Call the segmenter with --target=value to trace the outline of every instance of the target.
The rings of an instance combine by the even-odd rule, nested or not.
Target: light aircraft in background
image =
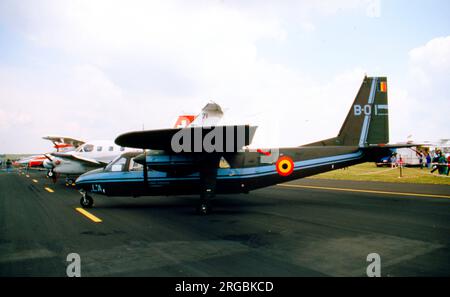
[[[44,136],[43,139],[51,141],[54,145],[56,152],[66,152],[74,150],[84,143],[84,141],[70,137],[60,136]],[[29,156],[21,159],[15,162],[14,165],[20,167],[26,167],[27,169],[32,168],[45,168],[50,170],[52,168],[46,155],[47,154],[39,154],[37,155]]]
[[[62,152],[55,152],[45,155],[47,159],[46,164],[46,168],[51,168],[46,175],[56,180],[56,176],[61,175],[66,176],[66,186],[74,185],[74,178],[88,171],[105,166],[119,155],[126,152],[135,151],[139,151],[136,149],[123,147],[116,145],[113,141],[103,140],[94,140],[85,142],[74,151]]]
[[[207,214],[210,210],[210,201],[216,194],[231,193],[244,193],[261,188],[365,162],[377,160],[381,156],[385,156],[391,148],[412,146],[411,144],[399,145],[389,145],[387,83],[386,77],[365,77],[353,103],[339,132],[336,137],[297,147],[250,150],[245,147],[250,144],[256,129],[254,126],[234,126],[190,127],[184,128],[131,132],[118,136],[115,141],[118,145],[150,150],[143,153],[127,153],[118,157],[107,166],[81,175],[75,182],[82,195],[80,202],[83,207],[93,207],[92,193],[109,196],[140,196],[185,195],[194,194],[200,196],[200,202],[197,209],[200,214]],[[181,151],[174,141],[182,132],[195,140]],[[244,136],[240,141],[237,137],[238,131]],[[196,136],[200,135],[200,141],[195,141]],[[214,151],[210,146],[214,140]]]
[[[118,156],[127,152],[143,152],[134,148],[128,148],[116,145],[113,141],[103,140],[95,140],[85,142],[74,151],[64,152],[57,152],[45,155],[47,159],[45,162],[46,168],[51,168],[48,172],[48,176],[54,178],[58,175],[66,175],[66,185],[75,185],[74,178],[88,171],[98,168],[104,167],[110,162]],[[214,102],[210,102],[203,107],[199,115],[195,116],[191,115],[183,115],[179,116],[175,124],[176,127],[189,127],[193,125],[199,126],[207,124],[216,123],[222,118],[223,114],[221,107]]]

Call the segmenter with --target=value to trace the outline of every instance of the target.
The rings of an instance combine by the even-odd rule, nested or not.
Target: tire
[[[54,172],[52,171],[48,171],[47,174],[48,177],[51,178],[54,176]]]
[[[82,208],[92,208],[93,204],[93,202],[94,202],[92,197],[87,195],[85,197],[81,197],[80,202],[80,206],[81,204]]]
[[[207,215],[211,213],[212,211],[212,210],[211,206],[207,203],[201,203],[196,209],[198,214],[201,215]]]

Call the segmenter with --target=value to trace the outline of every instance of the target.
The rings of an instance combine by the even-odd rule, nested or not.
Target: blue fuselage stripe
[[[268,165],[264,166],[260,166],[244,168],[236,168],[218,169],[217,180],[250,178],[271,175],[277,175],[275,165]],[[143,171],[137,171],[135,172],[120,172],[114,173],[110,172],[93,174],[93,176],[82,176],[77,180],[77,184],[97,183],[116,182],[143,182]],[[338,156],[334,156],[294,162],[294,171],[321,166],[351,161],[359,159],[363,156],[363,151],[356,151],[358,152]],[[149,172],[149,182],[156,181],[166,181],[199,180],[199,174],[197,173],[190,176],[178,177],[170,177],[164,176],[164,173],[158,172]],[[111,175],[116,175],[112,177]]]

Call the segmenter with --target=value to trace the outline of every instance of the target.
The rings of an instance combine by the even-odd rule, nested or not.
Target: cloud
[[[159,128],[171,126],[179,113],[195,113],[209,100],[215,100],[225,108],[228,122],[257,123],[260,127],[254,143],[261,146],[284,145],[296,145],[334,136],[338,131],[355,96],[365,71],[362,66],[350,64],[338,73],[326,73],[325,79],[314,78],[294,66],[273,61],[261,51],[262,43],[268,43],[272,46],[283,46],[297,38],[294,34],[320,34],[320,19],[340,14],[377,12],[371,0],[269,2],[253,1],[202,1],[186,3],[182,1],[47,1],[0,1],[0,23],[27,39],[29,64],[12,66],[0,65],[0,92],[3,112],[13,110],[18,113],[15,117],[26,119],[15,124],[15,131],[11,131],[10,119],[0,119],[1,126],[10,129],[2,131],[0,137],[18,137],[10,148],[38,151],[48,147],[45,141],[36,146],[34,141],[46,134],[62,134],[85,139],[94,138],[114,138],[117,134],[130,130]],[[418,80],[436,87],[435,73],[447,74],[440,62],[430,65],[429,57],[445,59],[446,52],[439,52],[434,43],[410,54],[410,81]],[[420,107],[419,90],[391,87],[392,95],[402,97],[403,109],[409,111],[411,99]],[[395,128],[395,135],[402,135],[404,128]]]
[[[448,138],[450,129],[450,124],[448,120],[447,112],[450,108],[450,102],[448,94],[448,85],[450,74],[450,36],[434,38],[423,45],[410,50],[407,56],[408,60],[408,68],[405,75],[406,81],[404,85],[392,87],[390,97],[396,99],[391,101],[391,118],[397,119],[395,123],[397,124],[393,129],[392,133],[397,140],[405,140],[408,135],[413,135],[413,139],[417,141],[433,141],[443,138]]]
[[[423,46],[412,49],[409,53],[409,63],[411,74],[414,80],[423,87],[431,87],[432,85],[444,83],[448,85],[448,81],[450,70],[450,36],[442,37],[432,39]]]

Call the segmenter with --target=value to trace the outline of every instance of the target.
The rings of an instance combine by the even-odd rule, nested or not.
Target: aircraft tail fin
[[[185,128],[187,127],[195,120],[196,116],[194,115],[182,115],[178,116],[177,120],[175,123],[174,128]]]
[[[329,145],[366,147],[376,145],[385,144],[389,142],[388,110],[387,81],[387,77],[369,77],[365,76],[361,86],[343,124],[337,137],[310,144],[307,146],[325,146]]]

